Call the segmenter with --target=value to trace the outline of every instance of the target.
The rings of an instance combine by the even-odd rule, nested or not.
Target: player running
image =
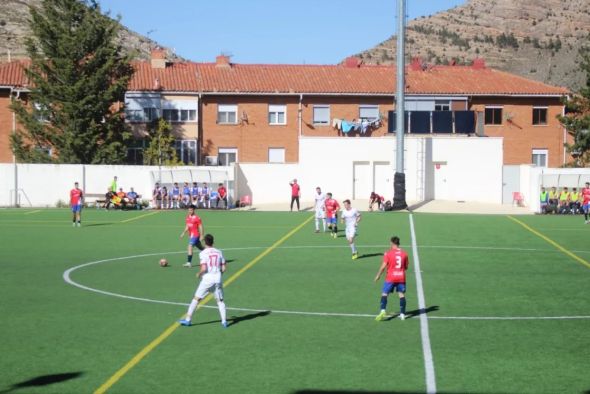
[[[78,182],[75,182],[74,187],[70,192],[70,205],[72,210],[73,216],[73,222],[72,227],[81,227],[81,213],[83,197],[83,191],[79,187]]]
[[[391,249],[384,254],[383,262],[374,280],[376,283],[387,268],[385,281],[383,285],[381,299],[380,303],[381,311],[374,320],[379,321],[386,320],[386,308],[388,295],[394,291],[398,293],[400,301],[400,312],[399,316],[401,320],[405,320],[405,315],[406,301],[405,297],[406,287],[406,277],[405,273],[408,267],[408,256],[406,252],[399,247],[400,241],[399,237],[395,236],[390,239],[391,245]]]
[[[352,208],[351,201],[347,199],[343,201],[344,207],[342,211],[341,220],[342,223],[345,223],[345,232],[346,238],[351,248],[352,254],[352,260],[356,260],[358,256],[357,250],[354,241],[356,234],[357,226],[361,219],[361,215],[356,208]]]
[[[590,204],[590,182],[585,182],[585,186],[582,190],[582,199],[583,197],[582,207],[584,214],[585,220],[585,224],[589,224],[590,222],[589,218]]]
[[[326,221],[328,224],[328,228],[331,229],[331,235],[333,238],[337,238],[337,231],[338,233],[337,224],[337,213],[340,208],[339,204],[336,200],[332,198],[332,193],[328,192],[326,195],[327,197],[325,201],[325,205]]]
[[[315,204],[315,233],[320,233],[319,225],[320,220],[323,224],[323,232],[326,232],[325,206],[326,195],[321,192],[321,187],[316,187]]]
[[[203,232],[202,222],[199,216],[195,214],[195,205],[190,205],[188,209],[188,215],[186,218],[186,225],[184,230],[179,237],[182,239],[187,231],[189,232],[189,239],[187,257],[187,262],[183,266],[188,268],[192,268],[193,247],[196,246],[200,251],[204,250],[200,240],[200,236]]]
[[[201,301],[212,290],[217,303],[221,319],[221,323],[224,328],[228,327],[226,316],[226,307],[223,298],[223,291],[222,274],[226,269],[226,264],[223,255],[221,251],[213,247],[214,241],[214,237],[210,234],[205,234],[204,239],[206,247],[199,255],[200,261],[200,270],[197,274],[201,281],[190,304],[185,318],[180,320],[179,323],[184,326],[190,326],[193,314]]]

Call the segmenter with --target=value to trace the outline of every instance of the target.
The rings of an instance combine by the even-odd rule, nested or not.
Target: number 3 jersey
[[[201,265],[206,265],[207,273],[203,277],[217,282],[221,280],[221,265],[225,263],[223,255],[221,251],[215,248],[205,248],[199,255]]]
[[[405,273],[408,267],[408,256],[406,252],[400,248],[392,248],[384,254],[384,261],[387,265],[387,272],[385,280],[386,282],[395,283],[406,283],[406,277]]]

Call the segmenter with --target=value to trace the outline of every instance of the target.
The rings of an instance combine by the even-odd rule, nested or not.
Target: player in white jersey
[[[221,251],[213,247],[214,237],[210,234],[204,235],[205,249],[199,253],[200,261],[200,272],[196,275],[202,279],[190,304],[185,318],[178,322],[184,326],[190,326],[193,313],[194,313],[200,302],[208,293],[212,291],[217,302],[221,318],[221,323],[224,328],[228,327],[226,316],[226,307],[223,298],[223,290],[222,275],[225,271],[226,265],[223,255]]]
[[[352,252],[352,259],[355,260],[358,258],[358,254],[354,241],[356,234],[356,229],[358,224],[361,219],[361,215],[356,208],[352,208],[350,200],[343,200],[344,208],[342,211],[341,218],[341,222],[345,224],[345,232],[347,240],[351,248]]]
[[[326,195],[322,192],[320,187],[316,187],[315,204],[315,232],[318,233],[320,232],[319,227],[319,222],[322,221],[323,225],[323,231],[326,232],[325,208]]]

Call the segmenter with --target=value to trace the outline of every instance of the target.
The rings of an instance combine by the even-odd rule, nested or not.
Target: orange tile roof
[[[263,94],[332,94],[355,95],[394,95],[396,85],[395,68],[391,66],[377,66],[363,65],[359,67],[347,67],[343,65],[294,65],[232,64],[231,67],[218,66],[214,63],[197,63],[193,62],[171,63],[165,68],[152,68],[150,61],[133,62],[136,71],[129,85],[129,91],[148,91],[159,90],[173,92],[232,93]],[[469,66],[434,66],[422,71],[408,66],[406,76],[407,94],[442,95],[561,95],[570,93],[568,89],[549,85],[512,74],[488,68],[479,69]],[[21,65],[26,63],[20,61],[0,64],[0,86],[26,86],[26,80]]]
[[[22,68],[31,62],[24,60],[19,60],[5,63],[0,63],[0,86],[23,87],[27,85],[28,81]]]

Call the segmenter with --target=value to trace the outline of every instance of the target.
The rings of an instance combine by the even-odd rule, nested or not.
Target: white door
[[[503,165],[502,196],[502,204],[512,204],[513,201],[512,194],[514,192],[520,191],[520,166],[516,165]]]
[[[392,180],[393,174],[393,170],[389,162],[375,162],[373,170],[373,190],[370,190],[388,199],[393,196],[393,184]]]
[[[371,175],[369,162],[353,162],[353,199],[367,199],[369,196],[371,191]]]
[[[435,180],[434,185],[434,200],[450,200],[449,188],[447,180],[448,176],[448,167],[446,162],[434,162],[434,176]]]

